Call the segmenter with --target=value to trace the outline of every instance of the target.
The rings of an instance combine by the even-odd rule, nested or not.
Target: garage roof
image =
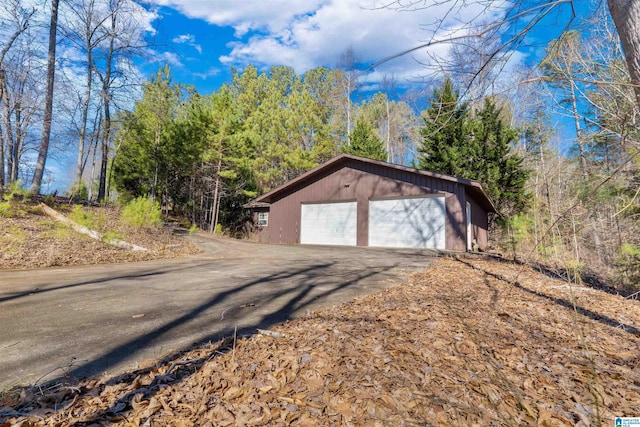
[[[400,170],[420,175],[427,176],[447,181],[454,182],[465,185],[476,201],[480,204],[489,212],[497,212],[493,203],[482,187],[480,182],[450,176],[403,166],[343,153],[316,167],[257,198],[243,207],[247,208],[266,207],[273,201],[277,200],[282,193],[289,192],[292,187],[297,186],[304,185],[305,181],[309,180],[322,173],[329,168],[338,166],[342,163],[355,162],[359,162],[377,165],[392,169]]]

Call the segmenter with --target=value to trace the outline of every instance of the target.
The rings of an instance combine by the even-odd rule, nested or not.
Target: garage
[[[357,242],[357,204],[354,200],[349,202],[315,203],[305,203],[301,204],[301,217],[300,240],[300,244],[339,245],[344,245],[355,246]]]
[[[446,243],[445,223],[446,215],[445,196],[405,198],[378,200],[370,200],[369,205],[369,246],[380,247],[440,249],[445,249]]]
[[[497,211],[479,182],[360,157],[345,153],[339,155],[260,196],[244,206],[251,211],[253,228],[251,237],[261,243],[335,245],[428,249],[463,251],[486,248],[488,244],[488,215]]]

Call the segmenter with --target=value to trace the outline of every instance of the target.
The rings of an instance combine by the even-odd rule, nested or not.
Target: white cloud
[[[271,0],[267,1],[261,0],[218,0],[214,2],[207,0],[151,0],[150,3],[176,8],[185,15],[192,18],[198,18],[219,26],[230,26],[234,28],[238,37],[243,37],[248,31],[265,31],[271,33],[278,33],[288,26],[295,17],[313,12],[327,1],[319,0]]]
[[[207,71],[202,73],[196,72],[193,73],[193,76],[200,79],[205,80],[210,77],[214,77],[218,75],[222,71],[218,68],[216,67],[212,67],[207,70]]]
[[[351,45],[362,64],[372,64],[384,58],[434,39],[446,37],[466,30],[466,24],[471,21],[476,22],[496,15],[497,11],[504,3],[496,0],[496,10],[486,11],[486,2],[469,2],[459,7],[452,13],[447,14],[453,2],[426,1],[421,4],[433,3],[425,9],[409,12],[376,7],[375,0],[248,0],[242,1],[228,0],[218,1],[213,4],[207,0],[155,0],[155,3],[175,8],[190,17],[203,19],[212,24],[233,27],[236,32],[237,40],[228,43],[229,53],[219,58],[222,63],[241,67],[250,63],[260,66],[281,65],[290,65],[299,73],[320,65],[331,67],[335,66],[341,53]],[[448,44],[437,44],[429,48],[423,49],[381,65],[369,75],[367,79],[393,73],[401,82],[426,74],[424,63],[431,63],[433,57],[447,58],[449,48]],[[433,17],[446,17],[445,22],[437,22]]]
[[[177,53],[165,51],[163,52],[157,52],[149,51],[150,61],[148,62],[155,63],[162,63],[166,62],[168,64],[172,66],[179,67],[184,67],[180,57]]]
[[[176,37],[172,40],[175,43],[180,43],[178,44],[185,43],[193,43],[195,42],[195,38],[193,35],[189,34],[184,34]]]
[[[186,44],[192,47],[198,51],[198,53],[202,53],[202,49],[200,45],[195,42],[195,37],[191,34],[183,34],[174,38],[172,41],[177,44]]]

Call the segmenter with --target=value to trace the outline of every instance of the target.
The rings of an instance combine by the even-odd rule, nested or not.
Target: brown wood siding
[[[357,246],[368,246],[368,221],[369,199],[376,198],[417,196],[433,194],[445,194],[446,212],[446,248],[453,250],[466,250],[465,239],[466,234],[465,217],[465,185],[387,167],[350,159],[346,164],[333,165],[312,178],[295,185],[278,195],[278,199],[271,201],[269,220],[269,239],[271,243],[299,243],[301,203],[312,202],[357,201],[358,210],[357,227]]]
[[[488,218],[487,213],[473,197],[467,194],[467,201],[469,201],[471,205],[472,234],[472,239],[475,239],[478,246],[483,250],[487,248],[488,244]]]
[[[266,227],[258,225],[258,214],[262,212],[270,212],[269,208],[263,207],[258,208],[252,208],[252,215],[253,229],[252,231],[254,239],[262,243],[270,243],[270,237],[269,233],[271,218],[271,214],[269,214],[268,224]]]

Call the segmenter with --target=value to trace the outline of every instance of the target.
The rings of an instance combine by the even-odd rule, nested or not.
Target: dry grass
[[[20,269],[56,266],[113,263],[177,257],[197,253],[198,249],[195,245],[175,235],[173,227],[145,228],[127,226],[120,221],[120,209],[113,207],[84,207],[83,211],[93,218],[92,228],[114,238],[122,239],[134,244],[148,248],[148,252],[135,252],[114,247],[75,232],[70,228],[53,221],[36,207],[25,204],[16,209],[16,215],[0,219],[0,269]],[[71,209],[63,205],[56,209],[68,217],[72,214]]]

